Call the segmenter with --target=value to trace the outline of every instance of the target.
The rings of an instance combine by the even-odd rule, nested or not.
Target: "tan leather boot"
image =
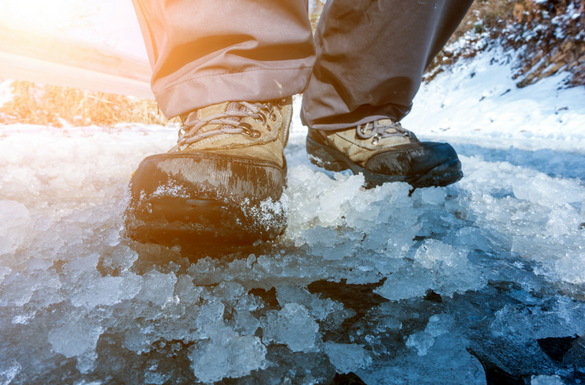
[[[384,119],[355,127],[334,131],[328,131],[309,129],[307,140],[307,152],[312,163],[331,171],[339,171],[351,169],[354,174],[362,173],[365,177],[367,187],[373,187],[388,182],[405,182],[415,187],[445,186],[462,179],[461,164],[455,151],[448,143],[420,142],[413,133],[402,128],[400,124],[388,119]]]
[[[143,160],[131,180],[131,201],[126,212],[126,225],[129,235],[134,239],[159,243],[225,243],[238,244],[273,239],[285,230],[287,217],[287,206],[282,196],[287,170],[283,150],[287,143],[292,115],[292,97],[260,103],[227,102],[199,109],[184,117],[177,145],[167,153],[150,156]]]

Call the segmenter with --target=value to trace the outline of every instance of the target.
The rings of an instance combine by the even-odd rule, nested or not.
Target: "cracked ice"
[[[392,383],[484,384],[496,374],[537,384],[558,384],[585,379],[585,250],[584,209],[585,187],[579,177],[585,174],[584,108],[574,101],[585,97],[583,89],[560,90],[550,97],[554,79],[501,96],[498,87],[508,87],[509,68],[489,65],[489,57],[478,57],[424,87],[416,101],[438,117],[434,122],[415,109],[404,126],[431,139],[446,135],[461,155],[465,178],[452,186],[417,190],[410,198],[408,185],[396,183],[365,191],[362,176],[324,172],[310,164],[303,149],[304,131],[297,119],[286,155],[289,162],[288,189],[289,227],[277,242],[227,251],[185,249],[136,243],[124,237],[122,216],[130,174],[144,156],[169,149],[175,140],[174,130],[160,127],[133,126],[104,129],[95,126],[64,131],[43,127],[7,126],[0,129],[0,302],[1,313],[0,374],[1,383],[208,383],[231,379],[229,383],[296,384],[328,383],[352,372],[367,384]],[[510,116],[521,104],[521,116],[491,124],[482,118],[497,112]],[[487,99],[474,98],[473,92],[490,80],[494,88]],[[520,120],[524,126],[539,122],[529,134],[514,129]],[[482,114],[472,131],[470,122],[475,110]],[[567,104],[560,117],[554,109]]]

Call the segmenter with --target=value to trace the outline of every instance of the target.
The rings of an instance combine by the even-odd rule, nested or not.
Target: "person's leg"
[[[408,113],[413,99],[420,85],[424,69],[442,48],[467,12],[473,0],[433,0],[419,1],[389,0],[329,0],[324,9],[316,33],[317,58],[308,88],[304,95],[302,114],[303,123],[314,129],[327,130],[336,130],[389,117],[397,122]]]
[[[356,174],[362,173],[370,187],[393,181],[407,182],[414,187],[443,186],[456,182],[462,177],[461,164],[454,149],[448,143],[420,142],[413,133],[402,128],[399,121],[410,111],[412,100],[420,85],[424,69],[447,41],[470,6],[472,0],[427,0],[423,1],[385,0],[329,0],[319,23],[316,36],[317,58],[308,88],[304,95],[301,117],[304,124],[309,126],[307,149],[310,161],[319,166],[334,171],[350,169]]]
[[[163,113],[168,117],[177,116],[202,107],[223,102],[236,100],[259,101],[281,98],[302,92],[306,86],[315,58],[312,33],[307,15],[307,5],[305,0],[176,0],[172,1],[150,0],[133,0],[153,69],[152,89]]]
[[[272,239],[284,231],[287,219],[285,202],[281,201],[287,169],[283,151],[287,141],[292,114],[292,95],[304,91],[315,57],[311,30],[305,0],[134,0],[154,71],[152,87],[161,109],[168,117],[180,115],[183,123],[177,144],[169,152],[150,156],[143,160],[131,179],[131,199],[126,212],[126,227],[130,237],[143,241],[173,243],[178,239],[198,243],[252,243],[260,239]]]

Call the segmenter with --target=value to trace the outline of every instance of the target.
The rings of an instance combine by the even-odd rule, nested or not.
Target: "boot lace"
[[[170,151],[176,151],[183,147],[212,136],[223,134],[242,134],[254,138],[260,138],[261,132],[255,129],[249,124],[242,121],[248,117],[260,120],[262,124],[266,123],[267,114],[273,120],[277,119],[272,114],[274,102],[256,103],[243,102],[231,102],[228,106],[225,112],[216,114],[202,119],[197,118],[197,110],[191,112],[179,130],[177,144]],[[220,125],[218,128],[210,131],[203,131],[202,128],[214,124]],[[280,102],[275,105],[281,107]]]
[[[381,124],[377,121],[373,121],[375,122],[370,122],[363,125],[357,125],[357,134],[360,138],[365,139],[372,138],[372,144],[377,145],[380,139],[388,137],[397,136],[411,136],[409,131],[403,128],[399,122],[391,122],[391,124]],[[395,132],[388,132],[391,128]]]

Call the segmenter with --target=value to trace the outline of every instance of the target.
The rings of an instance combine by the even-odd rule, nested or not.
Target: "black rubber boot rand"
[[[318,142],[318,138],[312,138],[308,136],[306,142],[307,152],[312,163],[331,171],[340,171],[349,169],[355,174],[363,173],[366,181],[366,187],[371,188],[387,182],[405,182],[416,188],[438,186],[445,186],[456,182],[462,178],[461,164],[455,151],[448,143],[424,142],[418,142],[394,146],[392,149],[372,156],[363,168],[354,162],[341,152],[324,144]]]
[[[201,152],[185,154],[164,154],[147,157],[141,164],[131,179],[131,200],[126,212],[126,228],[129,236],[138,241],[168,244],[181,243],[203,244],[214,243],[247,244],[259,240],[271,240],[285,231],[287,212],[286,202],[281,199],[286,175],[286,165],[282,168],[272,163],[251,158],[239,158]]]

